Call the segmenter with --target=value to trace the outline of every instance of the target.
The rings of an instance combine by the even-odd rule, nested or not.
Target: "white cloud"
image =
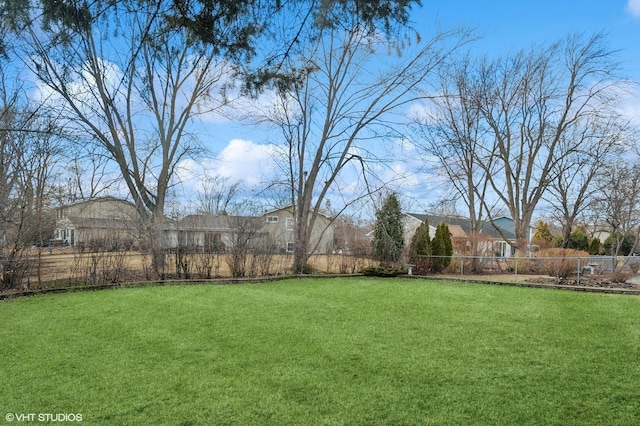
[[[630,119],[635,125],[640,125],[640,101],[636,100],[632,101],[630,101],[621,107],[622,114]]]
[[[234,139],[223,149],[216,161],[218,167],[217,171],[219,175],[235,180],[239,180],[250,186],[255,186],[267,178],[273,175],[274,170],[273,163],[273,159],[278,149],[275,145],[269,144],[256,144],[251,141],[239,139]]]
[[[637,18],[640,18],[640,0],[628,0],[627,7],[627,11],[632,15]]]
[[[253,188],[270,181],[275,177],[274,158],[280,148],[270,144],[257,144],[251,141],[240,139],[232,139],[216,158],[206,158],[199,161],[189,159],[181,162],[176,171],[177,178],[187,190],[197,191],[202,189],[202,182],[209,177],[216,176],[227,178],[232,182],[241,182],[245,188]]]
[[[429,120],[433,113],[433,106],[424,102],[415,102],[410,105],[405,115],[409,120],[413,121],[417,121],[421,122]]]
[[[636,87],[634,89],[628,92],[622,92],[618,94],[618,108],[621,114],[628,119],[635,125],[640,125],[640,88]]]
[[[198,188],[200,179],[204,172],[204,166],[192,159],[187,159],[180,162],[175,169],[174,174],[176,181],[180,182],[185,189],[194,190]]]

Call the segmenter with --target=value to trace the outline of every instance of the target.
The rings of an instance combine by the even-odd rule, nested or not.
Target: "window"
[[[294,219],[292,218],[286,218],[285,227],[286,230],[290,231],[294,230]]]
[[[294,243],[292,242],[287,242],[286,249],[286,250],[288,253],[292,253],[294,250]]]
[[[495,256],[498,257],[511,257],[513,254],[513,247],[509,244],[507,242],[501,241],[499,242],[495,242]]]
[[[277,223],[279,220],[278,216],[268,216],[267,218],[267,222],[270,223]]]

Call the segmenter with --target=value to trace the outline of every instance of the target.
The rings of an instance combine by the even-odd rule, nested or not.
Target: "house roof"
[[[263,214],[263,216],[275,213],[281,211],[287,211],[292,212],[294,206],[291,204],[286,206],[269,210],[265,210]],[[318,212],[319,215],[324,217],[327,218],[331,218],[331,215],[326,210],[322,209]]]
[[[58,207],[64,209],[70,207],[81,206],[79,205],[101,202],[116,202],[123,203],[135,208],[135,204],[127,200],[110,196],[106,196],[102,197],[98,197],[81,200],[76,202]]]
[[[449,231],[452,237],[455,238],[465,238],[468,236],[467,235],[464,231],[461,226],[457,225],[448,225]]]
[[[452,235],[454,237],[453,228],[459,228],[464,234],[466,236],[471,234],[470,220],[467,218],[459,216],[445,216],[422,214],[408,213],[406,214],[422,222],[428,219],[428,223],[435,226],[443,222],[447,224]],[[515,233],[511,230],[506,228],[509,218],[501,218],[500,226],[489,221],[480,221],[480,233],[492,238],[503,239],[503,237],[498,229],[498,226],[506,239],[513,240],[515,239]]]
[[[185,230],[198,230],[221,231],[226,231],[232,228],[231,223],[233,216],[205,214],[191,214],[178,221],[178,229]]]

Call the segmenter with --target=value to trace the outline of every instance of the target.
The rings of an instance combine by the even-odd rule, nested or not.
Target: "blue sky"
[[[418,31],[428,31],[431,26],[440,25],[445,28],[462,26],[474,28],[483,37],[473,45],[472,50],[477,54],[500,55],[537,45],[555,42],[568,35],[583,33],[589,35],[599,32],[607,34],[611,49],[617,51],[621,64],[623,76],[640,84],[640,0],[494,0],[484,1],[462,0],[425,0],[422,8],[414,11],[413,20]],[[640,126],[640,89],[622,101],[620,107]]]
[[[426,37],[437,28],[446,29],[457,27],[473,28],[483,37],[473,45],[472,50],[477,54],[500,55],[537,45],[554,42],[570,34],[603,32],[608,34],[611,48],[620,51],[620,59],[623,63],[624,75],[635,81],[640,81],[640,0],[490,0],[486,1],[468,0],[423,0],[423,6],[413,10],[411,20],[416,30]],[[198,177],[205,173],[217,173],[234,180],[256,183],[271,173],[270,166],[274,148],[266,132],[244,124],[216,121],[204,122],[202,130],[207,144],[218,157],[184,165],[183,171],[188,170],[192,173],[182,173],[187,193],[196,187]],[[418,212],[425,210],[433,199],[427,201],[423,194],[439,194],[438,182],[425,174],[410,176],[410,182],[403,187],[412,187],[414,198],[408,197],[408,208]],[[621,101],[621,107],[640,124],[640,92]],[[407,159],[411,157],[410,147],[397,146],[396,153],[402,154],[395,168],[405,172],[413,166]]]
[[[612,47],[621,50],[630,74],[640,81],[640,0],[492,0],[484,1],[462,0],[425,0],[422,8],[415,11],[413,18],[418,30],[424,29],[436,22],[448,27],[458,25],[475,27],[485,38],[477,44],[477,48],[488,53],[498,53],[527,47],[535,44],[555,41],[570,33],[592,33],[600,31],[610,34]]]

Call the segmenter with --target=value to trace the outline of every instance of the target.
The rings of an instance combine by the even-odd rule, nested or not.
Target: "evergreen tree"
[[[438,225],[434,238],[431,243],[431,247],[432,255],[434,256],[433,265],[434,272],[439,272],[445,269],[450,263],[453,250],[452,243],[448,226],[444,222]]]
[[[401,207],[398,199],[396,193],[392,193],[387,196],[382,206],[376,213],[376,220],[372,245],[373,256],[383,264],[397,264],[400,260],[402,256],[404,245],[404,240]]]
[[[566,248],[584,251],[587,251],[589,248],[588,238],[586,230],[584,227],[577,227],[570,235],[566,245]]]
[[[536,224],[535,231],[533,238],[533,243],[541,249],[556,247],[562,244],[562,238],[560,237],[559,241],[555,238],[551,232],[551,227],[549,223],[542,220],[538,220]]]
[[[629,234],[624,236],[619,233],[612,233],[603,243],[606,255],[617,256],[621,255],[623,256],[630,255],[632,250],[635,246],[635,237]]]
[[[428,257],[431,253],[431,240],[429,232],[429,227],[428,220],[425,219],[425,221],[419,225],[414,234],[411,241],[409,254],[410,262],[415,265],[415,273],[420,274],[424,274],[429,272],[432,270],[431,259]]]
[[[550,224],[542,220],[538,220],[536,224],[535,231],[533,238],[536,240],[541,240],[547,242],[551,242],[554,238],[551,232]]]
[[[593,238],[589,246],[589,254],[593,255],[597,255],[600,254],[601,243],[599,239],[597,238]]]
[[[410,258],[415,264],[416,256],[425,256],[431,254],[431,239],[429,233],[429,229],[428,220],[425,219],[425,221],[419,225],[414,234],[411,241],[410,248]]]
[[[446,266],[450,265],[451,259],[452,254],[453,256],[453,242],[451,238],[451,234],[447,224],[443,222],[441,225],[442,227],[443,236],[445,247],[445,251],[444,255],[448,257],[446,260]]]

